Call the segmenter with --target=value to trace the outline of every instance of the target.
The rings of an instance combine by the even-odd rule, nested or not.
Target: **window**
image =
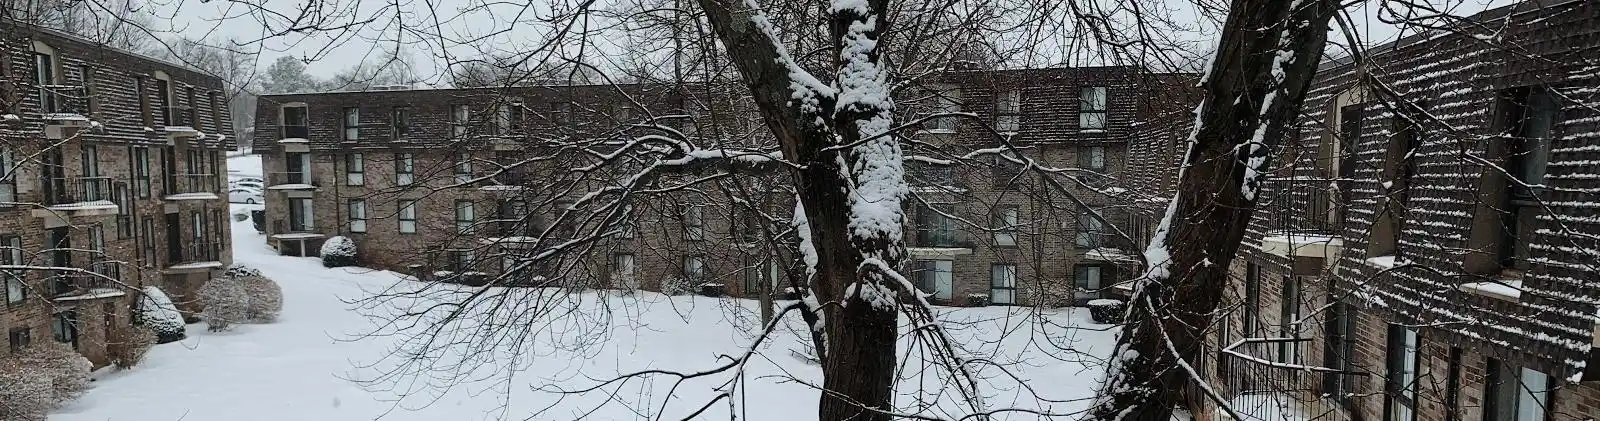
[[[937,300],[944,302],[951,300],[953,289],[953,260],[920,260],[916,262],[917,266],[916,287],[924,293],[930,294]]]
[[[114,202],[118,207],[118,212],[116,220],[116,231],[118,239],[127,239],[133,237],[133,204],[130,197],[129,187],[126,183],[120,182],[114,183]]]
[[[306,106],[286,106],[281,109],[280,114],[282,129],[281,137],[287,139],[296,138],[301,139],[305,139],[309,137],[308,115]]]
[[[471,114],[470,105],[464,104],[458,104],[452,106],[451,114],[452,132],[452,138],[462,138],[466,136]]]
[[[996,246],[1008,247],[1017,245],[1017,227],[1019,223],[1019,210],[1015,207],[1008,207],[1000,210],[995,216],[996,231],[994,233],[994,241]]]
[[[1013,134],[1019,131],[1021,112],[1021,91],[1013,89],[1001,93],[997,101],[995,115],[995,127],[997,132],[1008,134]]]
[[[448,252],[449,259],[448,266],[451,271],[460,272],[465,272],[474,269],[475,265],[475,256],[473,250],[469,249],[455,249]]]
[[[399,140],[409,133],[410,107],[394,107],[392,111],[391,126],[392,124],[392,139]]]
[[[1107,127],[1108,96],[1107,87],[1085,87],[1080,90],[1079,113],[1079,128],[1083,131],[1102,131]]]
[[[410,234],[417,232],[416,213],[415,204],[417,203],[413,200],[399,200],[398,205],[399,233]]]
[[[132,161],[134,177],[135,189],[139,198],[150,198],[152,189],[149,152],[149,148],[144,146],[135,146],[132,151]]]
[[[410,185],[414,180],[414,164],[412,154],[408,153],[395,154],[395,161],[396,183],[401,186]]]
[[[6,303],[10,305],[19,303],[27,298],[27,288],[24,270],[0,270],[0,278],[4,281],[6,293]],[[25,263],[21,245],[20,237],[12,235],[0,236],[0,264],[9,265],[21,265]]]
[[[1461,381],[1462,375],[1463,349],[1458,347],[1451,347],[1448,354],[1447,369],[1445,405],[1445,421],[1462,421],[1460,402],[1462,387]]]
[[[1385,421],[1411,421],[1415,419],[1415,409],[1417,400],[1419,356],[1419,339],[1415,329],[1395,324],[1390,324],[1388,330],[1387,364],[1388,368],[1387,388],[1385,407]]]
[[[348,204],[349,224],[349,231],[355,233],[365,233],[367,230],[367,221],[368,217],[367,212],[366,203],[364,199],[351,199]]]
[[[958,188],[954,165],[930,162],[920,159],[913,159],[907,163],[906,169],[908,174],[909,183],[916,187],[933,187]]]
[[[195,88],[191,86],[185,88],[186,99],[188,106],[186,110],[188,113],[188,121],[179,121],[187,124],[191,127],[196,128],[200,127],[200,122],[198,114],[198,101]]]
[[[471,182],[474,177],[472,158],[471,153],[463,153],[458,155],[454,166],[455,182],[459,184],[463,184]]]
[[[932,113],[935,115],[961,112],[960,91],[955,88],[944,88],[934,92]],[[959,116],[939,116],[927,120],[925,128],[930,132],[941,133],[954,133],[957,129]]]
[[[287,184],[309,184],[313,181],[310,175],[311,166],[311,154],[302,152],[285,152],[285,161],[287,173],[286,178]]]
[[[1507,140],[1505,169],[1512,174],[1510,185],[1500,208],[1502,233],[1497,255],[1501,267],[1505,269],[1528,270],[1529,244],[1535,231],[1537,216],[1540,212],[1539,199],[1545,189],[1544,182],[1550,153],[1552,129],[1560,119],[1561,105],[1554,92],[1540,88],[1527,88],[1513,91],[1510,112],[1513,118],[1509,125],[1511,138]]]
[[[44,112],[51,113],[60,112],[60,100],[55,92],[56,78],[56,67],[52,49],[39,43],[35,43],[35,50],[33,55],[35,75],[34,81],[40,101],[40,107]]]
[[[141,260],[147,264],[153,264],[156,258],[155,249],[155,241],[154,220],[152,216],[146,216],[141,219],[139,230],[139,256]]]
[[[31,329],[24,327],[11,329],[8,333],[8,338],[9,348],[12,353],[17,353],[22,349],[31,345]]]
[[[760,214],[753,210],[747,209],[742,209],[737,212],[740,217],[739,224],[739,241],[746,244],[753,244],[761,240],[764,234],[763,220]]]
[[[1078,165],[1080,169],[1101,173],[1105,172],[1107,168],[1106,159],[1106,149],[1102,146],[1086,146],[1078,149]]]
[[[745,255],[744,262],[741,272],[743,280],[741,291],[745,297],[757,297],[763,290],[763,285],[775,286],[777,278],[777,267],[771,259],[764,259],[759,256],[751,255]]]
[[[630,289],[635,289],[638,287],[635,274],[636,268],[634,255],[623,253],[613,255],[611,270],[610,275],[615,286]]]
[[[549,117],[551,122],[558,126],[566,125],[572,121],[572,103],[568,102],[556,102],[548,104],[550,108],[550,113]]]
[[[1259,322],[1260,294],[1260,268],[1254,263],[1247,263],[1244,286],[1243,323],[1244,335],[1249,336],[1258,334]]]
[[[79,65],[81,88],[81,94],[84,99],[82,106],[86,107],[85,111],[91,114],[98,110],[98,102],[96,96],[95,78],[96,70],[93,66],[87,65]]]
[[[455,202],[455,223],[458,233],[463,235],[472,234],[476,220],[475,211],[473,202],[466,200],[459,200]]]
[[[936,209],[931,206],[946,206],[953,207],[953,204],[920,204],[917,211],[917,245],[923,247],[957,247],[960,241],[955,219],[948,216],[940,209]]]
[[[1416,154],[1419,147],[1419,129],[1410,121],[1397,116],[1394,121],[1395,131],[1394,139],[1389,142],[1383,161],[1380,175],[1386,193],[1380,199],[1380,206],[1378,218],[1373,227],[1368,252],[1369,257],[1388,256],[1402,256],[1398,247],[1400,233],[1404,230],[1411,180],[1418,172]]]
[[[1075,240],[1075,247],[1089,249],[1102,247],[1103,230],[1105,232],[1105,222],[1097,215],[1095,211],[1089,208],[1082,208],[1079,213],[1077,220],[1078,228]]]
[[[221,104],[220,99],[221,95],[214,91],[207,94],[210,107],[213,126],[211,127],[212,131],[221,132],[223,125],[224,109]]]
[[[1300,333],[1299,319],[1301,314],[1301,291],[1299,278],[1292,275],[1283,277],[1280,306],[1280,336],[1286,338],[1298,338]],[[1300,363],[1300,342],[1279,342],[1279,361],[1285,363],[1296,364]]]
[[[289,201],[290,215],[289,228],[291,232],[310,232],[314,230],[313,207],[313,203],[311,199],[303,198],[291,198]]]
[[[17,173],[18,171],[16,157],[13,151],[9,149],[0,149],[0,207],[11,207],[16,206],[17,194]]]
[[[991,267],[991,293],[990,291],[991,302],[995,304],[1016,304],[1016,285],[1017,269],[1015,265],[1011,264],[993,264]]]
[[[1074,267],[1074,273],[1075,299],[1081,301],[1103,297],[1105,287],[1103,274],[1104,268],[1097,265],[1079,265]]]
[[[520,129],[520,125],[523,119],[523,108],[521,103],[511,103],[507,104],[501,104],[498,108],[496,114],[496,124],[497,134],[510,134]]]
[[[364,161],[362,153],[351,153],[345,155],[346,181],[346,185],[353,186],[359,186],[364,185]]]
[[[705,239],[705,233],[703,215],[703,205],[693,204],[685,206],[683,216],[683,224],[686,239],[692,241],[700,241]]]
[[[1488,382],[1485,401],[1484,416],[1485,421],[1545,421],[1549,419],[1550,392],[1552,388],[1551,377],[1544,373],[1524,367],[1517,367],[1495,359],[1488,359]]]
[[[360,107],[347,107],[343,109],[343,140],[350,142],[358,141],[360,138]]]
[[[683,265],[683,273],[685,278],[696,285],[705,280],[706,272],[703,262],[699,256],[689,256],[684,258]]]
[[[1325,373],[1323,379],[1323,390],[1335,399],[1348,406],[1353,403],[1351,394],[1355,392],[1353,383],[1354,377],[1348,373],[1355,370],[1354,357],[1356,339],[1356,307],[1339,300],[1331,291],[1327,298],[1333,303],[1329,309],[1329,315],[1325,318],[1324,335],[1324,351],[1323,366],[1345,371],[1347,373]]]
[[[77,326],[78,322],[76,312],[71,310],[55,313],[52,318],[52,330],[53,338],[58,342],[69,344],[74,349],[78,349],[78,335]]]

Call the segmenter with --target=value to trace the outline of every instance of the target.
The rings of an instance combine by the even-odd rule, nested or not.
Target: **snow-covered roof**
[[[182,193],[180,194],[169,195],[162,197],[166,200],[217,200],[221,198],[213,193]]]
[[[120,297],[127,295],[124,291],[114,288],[92,288],[82,293],[54,298],[55,301],[77,301],[106,298]]]
[[[1458,286],[1459,290],[1488,297],[1511,301],[1519,301],[1522,290],[1522,280],[1500,280],[1498,281],[1493,281],[1465,283]]]

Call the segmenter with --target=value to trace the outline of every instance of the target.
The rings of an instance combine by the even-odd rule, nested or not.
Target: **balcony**
[[[197,121],[195,111],[188,107],[165,107],[163,110],[162,129],[170,140],[199,138],[205,134],[196,128]]]
[[[479,189],[490,191],[497,190],[519,190],[535,182],[534,177],[523,171],[506,171],[494,175],[483,182]]]
[[[58,302],[81,301],[120,297],[127,295],[114,279],[120,279],[120,268],[116,262],[107,262],[103,261],[90,264],[89,272],[58,270],[51,274],[50,283],[52,290],[52,299]]]
[[[165,200],[217,200],[221,198],[217,193],[220,188],[216,176],[212,174],[179,174],[171,179],[177,183],[167,188]]]
[[[1321,258],[1332,262],[1342,246],[1342,241],[1337,235],[1340,211],[1333,200],[1332,184],[1328,180],[1314,179],[1281,179],[1270,182],[1276,187],[1268,193],[1273,195],[1269,202],[1258,204],[1259,209],[1269,218],[1269,231],[1262,241],[1261,248],[1263,252],[1289,257]]]
[[[280,126],[280,142],[292,142],[296,140],[305,141],[309,139],[309,126],[304,124],[286,124]]]
[[[41,118],[45,124],[45,134],[48,139],[59,140],[68,138],[75,134],[77,130],[91,126],[93,122],[87,117],[89,113],[88,100],[83,94],[82,86],[58,85],[46,85],[40,90],[41,96]]]
[[[530,221],[523,221],[524,218],[507,215],[498,219],[490,220],[480,224],[474,228],[479,237],[480,242],[486,244],[499,244],[503,246],[510,246],[521,245],[530,246],[539,241],[539,237],[545,229]]]
[[[316,181],[312,176],[309,171],[292,171],[288,172],[269,172],[267,175],[267,190],[287,190],[291,191],[302,190],[314,190],[318,188]]]
[[[190,242],[185,244],[175,245],[169,245],[167,262],[162,272],[168,274],[205,272],[213,269],[220,268],[224,265],[220,260],[220,254],[221,244],[214,242]]]
[[[32,210],[33,216],[47,219],[47,227],[52,227],[70,225],[70,217],[89,217],[116,214],[120,208],[113,201],[112,177],[104,176],[94,177],[56,178],[46,179],[44,207]]]

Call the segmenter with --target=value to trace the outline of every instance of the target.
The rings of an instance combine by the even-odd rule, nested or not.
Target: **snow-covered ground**
[[[249,154],[251,155],[229,156],[227,159],[228,171],[230,179],[235,179],[241,177],[248,176],[262,178],[263,173],[261,156],[257,154]]]
[[[350,420],[382,418],[393,420],[541,419],[649,420],[644,414],[666,413],[663,419],[681,419],[711,400],[736,372],[723,373],[684,383],[673,390],[672,378],[657,376],[578,396],[561,392],[594,386],[621,373],[648,369],[701,370],[717,366],[721,355],[737,355],[753,341],[755,306],[748,300],[593,292],[540,301],[540,306],[573,311],[566,316],[531,324],[525,315],[467,313],[466,321],[440,338],[496,338],[495,352],[465,353],[466,344],[446,344],[427,359],[408,359],[394,351],[405,348],[408,329],[379,328],[389,312],[429,308],[443,296],[456,296],[474,289],[452,287],[429,296],[358,308],[352,301],[372,297],[376,291],[419,286],[390,272],[323,268],[317,259],[275,256],[245,221],[234,223],[235,260],[260,269],[283,286],[286,308],[277,324],[241,326],[229,333],[207,333],[203,324],[190,326],[188,340],[156,347],[142,365],[128,371],[104,373],[88,394],[52,415],[50,420]],[[1082,410],[1100,377],[1099,357],[1109,352],[1114,333],[1089,324],[1086,310],[1031,312],[1017,307],[944,310],[940,317],[972,356],[1007,364],[979,368],[990,408],[1026,408],[1060,412]],[[715,403],[700,419],[726,419],[730,410],[756,420],[814,420],[820,369],[796,356],[803,347],[794,317],[750,360],[732,400]],[[900,374],[902,409],[949,417],[941,409],[917,407],[914,396],[946,402],[956,390],[939,381],[937,370],[923,370],[920,353],[903,339],[902,349],[912,349]],[[402,376],[370,383],[395,367],[432,369],[424,377]],[[505,291],[506,297],[535,297],[535,289]],[[1039,419],[1032,414],[997,419]],[[1031,391],[1004,373],[1019,377]]]

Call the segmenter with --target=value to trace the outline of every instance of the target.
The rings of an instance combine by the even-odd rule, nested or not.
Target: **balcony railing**
[[[178,174],[174,180],[178,183],[167,193],[172,194],[207,193],[216,193],[221,189],[217,181],[217,177],[212,174]]]
[[[41,96],[39,109],[41,113],[67,113],[85,115],[89,113],[87,97],[83,96],[83,87],[74,85],[44,85],[39,90]]]
[[[52,295],[58,297],[82,293],[90,290],[102,288],[115,288],[119,285],[112,279],[120,279],[120,267],[117,262],[102,261],[90,264],[88,270],[93,273],[58,270],[50,273],[50,282],[52,290]]]
[[[306,125],[289,125],[281,125],[281,138],[287,139],[290,138],[309,139],[309,127]]]
[[[162,124],[165,126],[181,126],[196,127],[195,111],[188,107],[171,106],[163,108],[163,119]]]
[[[479,235],[486,237],[535,237],[539,235],[543,232],[542,228],[514,216],[505,216],[478,224],[475,228]]]
[[[212,262],[219,261],[220,249],[220,243],[212,242],[191,242],[175,249],[180,253],[169,255],[169,266],[173,266],[190,263],[207,262]]]
[[[1270,230],[1275,232],[1315,234],[1332,234],[1338,227],[1339,220],[1335,213],[1343,210],[1335,209],[1335,196],[1332,183],[1326,180],[1312,179],[1280,179],[1271,182],[1275,189],[1266,193],[1272,195],[1270,201],[1264,204],[1265,214],[1270,215]]]
[[[268,186],[293,185],[308,185],[315,186],[315,180],[309,171],[295,171],[293,172],[269,172],[267,175]]]
[[[50,206],[74,204],[80,203],[112,200],[112,178],[107,176],[97,176],[95,177],[58,178],[50,178],[46,187],[46,205]]]

